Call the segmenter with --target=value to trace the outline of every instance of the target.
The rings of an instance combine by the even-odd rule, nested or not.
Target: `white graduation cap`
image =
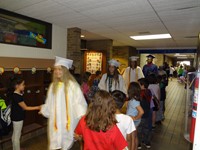
[[[138,61],[136,60],[140,57],[136,56],[131,56],[130,58],[129,56],[130,61]]]
[[[109,64],[109,65],[117,67],[121,66],[120,65],[120,63],[116,60],[113,59],[108,62]]]
[[[66,67],[68,69],[70,69],[72,67],[73,61],[73,60],[68,59],[56,56],[55,58],[55,62],[54,66],[61,66],[59,65]]]

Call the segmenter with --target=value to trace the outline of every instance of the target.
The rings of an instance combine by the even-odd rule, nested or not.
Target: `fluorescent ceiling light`
[[[171,35],[169,34],[157,34],[153,35],[147,35],[135,36],[131,36],[129,37],[135,40],[146,40],[159,39],[164,39],[171,38]]]
[[[81,38],[84,38],[86,36],[82,35],[81,34]]]
[[[187,59],[187,57],[177,57],[177,59]]]

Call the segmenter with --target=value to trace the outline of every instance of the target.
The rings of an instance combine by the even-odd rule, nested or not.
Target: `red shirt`
[[[84,150],[123,150],[127,145],[127,143],[117,126],[115,125],[109,130],[106,132],[99,131],[101,132],[99,132],[91,130],[86,126],[85,117],[82,117],[77,126],[75,130],[75,133],[83,136],[84,144]]]
[[[142,99],[144,99],[148,101],[149,102],[151,102],[152,96],[151,91],[148,89],[142,89],[140,94]]]

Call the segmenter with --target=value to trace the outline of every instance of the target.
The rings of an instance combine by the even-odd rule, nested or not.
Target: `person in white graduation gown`
[[[117,69],[119,66],[120,65],[119,62],[113,59],[109,61],[109,67],[107,73],[103,74],[103,75],[98,85],[99,89],[104,90],[105,90],[111,93],[112,91],[117,90],[121,91],[126,94],[127,94],[127,91],[123,77],[120,75]]]
[[[144,75],[141,68],[138,66],[137,65],[137,59],[140,58],[136,56],[132,56],[128,59],[130,59],[130,66],[126,68],[124,72],[123,77],[125,81],[126,87],[127,90],[128,88],[130,83],[133,82],[139,82],[137,81],[141,78],[144,78]]]
[[[54,66],[53,81],[50,86],[48,91],[47,98],[45,103],[41,108],[40,113],[47,118],[48,118],[48,131],[49,149],[61,149],[65,150],[69,149],[72,145],[74,140],[74,130],[80,118],[84,115],[85,115],[87,109],[87,105],[86,102],[79,85],[70,73],[68,69],[72,66],[73,61],[71,60],[59,57],[56,57],[56,61]]]

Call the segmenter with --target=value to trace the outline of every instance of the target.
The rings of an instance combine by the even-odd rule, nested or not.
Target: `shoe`
[[[151,144],[147,143],[149,144],[144,144],[147,149],[150,149],[151,148]]]
[[[163,123],[161,121],[157,121],[156,124],[157,125],[161,125]]]
[[[155,130],[156,126],[152,126],[152,130]]]
[[[141,144],[139,144],[137,149],[139,150],[143,149],[142,148]]]

